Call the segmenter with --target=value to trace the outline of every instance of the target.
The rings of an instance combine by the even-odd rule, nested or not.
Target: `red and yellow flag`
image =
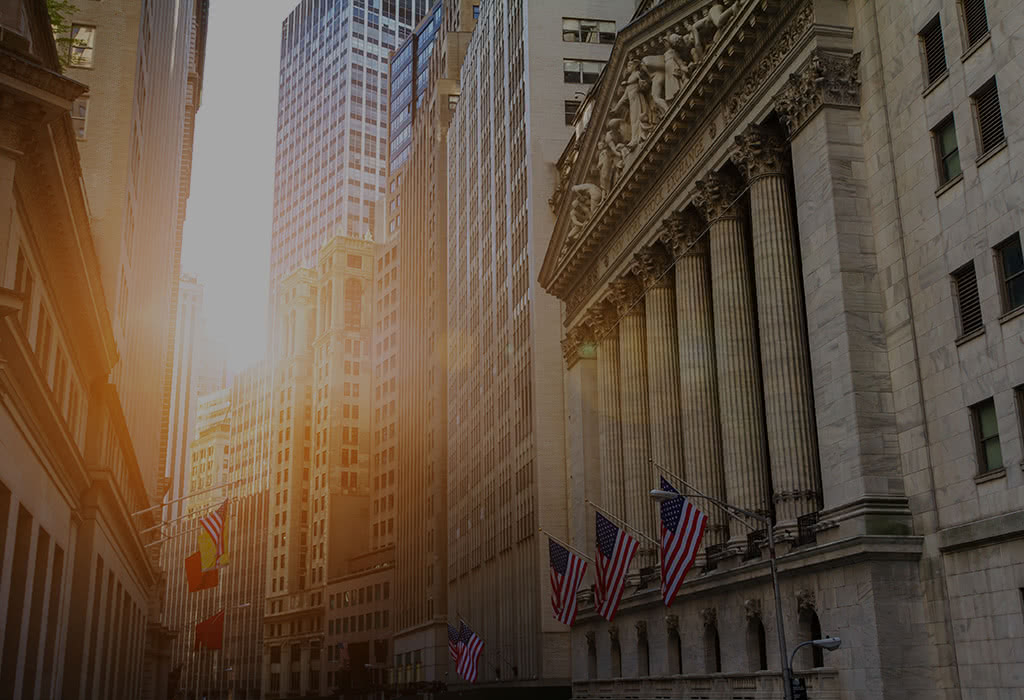
[[[222,610],[211,617],[197,624],[195,632],[195,649],[202,645],[210,649],[222,649],[223,643],[223,629],[225,612]]]
[[[219,582],[219,571],[215,568],[210,571],[203,571],[202,566],[202,557],[200,552],[196,552],[185,559],[185,569],[188,582],[189,592],[196,592],[202,590],[216,587]]]

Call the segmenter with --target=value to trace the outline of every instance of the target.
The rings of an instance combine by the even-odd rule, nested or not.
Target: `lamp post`
[[[716,506],[751,530],[756,530],[745,518],[750,518],[764,525],[767,533],[770,569],[774,593],[777,622],[776,623],[782,671],[785,700],[793,700],[791,663],[787,663],[787,656],[783,612],[779,586],[774,531],[774,525],[769,517],[726,503],[703,493],[676,475],[671,475],[693,494],[684,494],[701,498]],[[654,488],[649,494],[652,499],[660,503],[685,495]]]

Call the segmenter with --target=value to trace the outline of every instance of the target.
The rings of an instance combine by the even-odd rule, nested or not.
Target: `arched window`
[[[611,678],[622,678],[621,653],[618,631],[616,627],[609,628],[609,633],[611,640],[610,654],[611,668]]]
[[[641,620],[636,623],[637,645],[637,677],[646,677],[650,675],[649,646],[647,631],[646,622]]]
[[[705,673],[718,673],[722,671],[721,662],[721,654],[719,637],[717,629],[717,623],[713,621],[705,625],[704,637],[705,659]]]
[[[345,329],[354,330],[360,329],[361,321],[362,302],[363,292],[361,283],[358,279],[350,278],[345,281],[344,290],[344,319]]]
[[[682,649],[678,617],[674,615],[666,617],[668,628],[668,673],[674,675],[682,673]]]
[[[800,641],[808,641],[822,638],[821,625],[817,614],[813,607],[801,607],[800,614]],[[818,668],[824,666],[824,653],[822,649],[810,644],[798,653],[796,666],[803,668]]]
[[[747,659],[751,671],[767,670],[767,651],[765,627],[759,614],[748,618],[746,637]]]

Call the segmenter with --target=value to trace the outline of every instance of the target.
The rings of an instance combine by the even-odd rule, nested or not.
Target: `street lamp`
[[[795,647],[788,660],[789,675],[792,677],[792,668],[793,662],[798,651],[802,648],[809,645],[829,651],[837,649],[841,646],[841,638],[833,636],[814,640],[810,640],[802,642]],[[807,698],[806,693],[801,679],[801,698]],[[791,684],[796,681],[791,681]]]
[[[676,475],[671,475],[692,493],[685,495],[701,498],[716,506],[749,529],[756,530],[745,518],[751,518],[763,524],[766,529],[770,569],[774,592],[780,660],[783,666],[782,671],[785,700],[793,700],[792,676],[791,665],[786,663],[787,657],[783,611],[779,586],[773,521],[769,517],[735,506],[706,495]],[[682,496],[674,492],[658,489],[652,489],[649,494],[652,499],[660,503]]]

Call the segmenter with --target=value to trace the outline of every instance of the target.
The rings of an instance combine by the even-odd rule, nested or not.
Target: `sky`
[[[262,359],[265,345],[277,100],[280,34],[281,22],[300,0],[211,0],[202,98],[196,120],[191,187],[183,235],[181,272],[196,274],[204,287],[204,308],[209,333],[234,373]]]

